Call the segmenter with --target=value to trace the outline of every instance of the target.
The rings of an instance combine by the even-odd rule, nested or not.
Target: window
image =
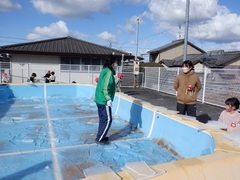
[[[82,65],[91,65],[92,63],[91,59],[87,58],[83,58],[82,61]]]
[[[79,66],[80,62],[80,58],[76,57],[61,57],[61,64],[78,64]]]

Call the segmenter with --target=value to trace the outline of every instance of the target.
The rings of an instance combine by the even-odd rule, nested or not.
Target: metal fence
[[[195,69],[195,71],[199,76],[202,83],[202,88],[198,95],[198,101],[214,105],[220,106],[224,106],[225,100],[229,97],[235,97],[240,98],[240,69],[212,69],[206,68],[204,69]],[[122,79],[121,86],[126,87],[133,87],[135,82],[136,87],[141,87],[150,89],[158,91],[169,94],[176,95],[176,93],[173,87],[174,80],[181,70],[180,68],[166,68],[152,67],[142,68],[138,76],[133,75],[133,66],[124,66],[118,68],[117,73],[124,73],[124,78]],[[63,83],[71,83],[74,81],[81,84],[96,84],[95,79],[99,76],[102,66],[96,65],[70,65],[62,64],[55,67],[54,69],[56,77],[56,82]],[[25,69],[24,68],[18,69],[14,69],[10,66],[0,62],[1,78],[2,83],[2,73],[5,72],[9,75],[10,83],[25,83],[34,71],[37,75],[36,81],[40,83],[45,81],[43,77],[49,69],[36,69],[31,68]]]
[[[25,63],[25,65],[20,68],[14,68],[10,67],[8,62],[8,66],[2,62],[0,62],[1,78],[1,82],[2,84],[2,80],[3,72],[6,72],[8,74],[10,83],[26,83],[32,73],[37,73],[36,82],[40,83],[44,83],[45,79],[44,76],[47,72],[50,69],[55,72],[56,80],[56,82],[63,83],[72,83],[74,80],[76,83],[85,84],[96,84],[95,79],[100,76],[99,75],[102,69],[102,66],[98,65],[76,65],[62,64],[46,69],[41,68],[37,68],[37,66],[32,66]],[[129,66],[125,66],[127,67],[120,67],[117,69],[117,73],[123,72],[124,74],[124,78],[121,84],[123,86],[133,86],[134,80],[136,83],[136,87],[142,87],[143,81],[143,73],[141,73],[135,78],[133,74],[133,68]],[[38,66],[42,66],[42,63],[41,65]]]
[[[205,68],[203,69],[195,69],[195,71],[199,76],[202,84],[202,88],[198,95],[198,101],[205,103],[223,107],[226,99],[230,97],[236,97],[240,99],[240,69],[213,69]],[[174,80],[181,70],[182,69],[176,68],[153,68],[147,67],[149,68],[145,68],[144,88],[147,88],[174,95],[176,95],[176,92],[173,87]]]

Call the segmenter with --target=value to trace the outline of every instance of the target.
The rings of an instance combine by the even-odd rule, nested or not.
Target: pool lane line
[[[0,157],[7,156],[21,155],[25,154],[29,154],[43,152],[49,151],[52,149],[48,148],[46,149],[35,150],[25,151],[14,152],[6,153],[2,153],[1,152]]]
[[[46,86],[44,83],[44,92],[46,113],[48,125],[49,133],[50,142],[51,148],[51,152],[53,159],[53,163],[54,177],[58,180],[62,180],[62,176],[59,164],[57,155],[56,150],[54,139],[54,134],[52,124],[50,117],[46,95]]]
[[[4,120],[4,119],[0,121],[3,122],[10,122],[15,121],[16,123],[19,122],[30,122],[34,121],[32,122],[41,121],[46,121],[46,118],[32,119],[14,119],[14,117],[9,117],[12,119],[8,120],[10,119]],[[98,116],[97,115],[93,116],[95,115],[91,116],[87,116],[79,117],[75,116],[77,117],[71,116],[73,117],[67,117],[67,120],[66,117],[51,118],[51,120],[60,121],[60,120],[64,120],[66,123],[69,119],[69,121],[73,119],[78,119],[82,120],[80,119],[93,118],[98,118]]]
[[[28,154],[44,152],[50,151],[53,149],[49,148],[44,148],[46,149],[34,150],[26,151],[16,152],[6,153],[2,153],[1,152],[0,157],[6,156],[10,156],[19,155]],[[100,144],[94,143],[90,143],[88,144],[80,144],[76,145],[68,146],[55,147],[56,150],[67,149],[73,148],[77,148],[91,146],[96,146]],[[116,140],[110,141],[110,144],[114,144],[120,142],[136,141],[141,140],[152,140],[146,137],[141,137],[143,138],[132,138],[128,139]]]
[[[46,90],[47,87],[45,83],[44,85],[44,99],[46,99],[47,95],[47,88]]]

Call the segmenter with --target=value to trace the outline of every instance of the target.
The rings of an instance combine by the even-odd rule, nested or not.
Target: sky
[[[69,36],[93,43],[125,51],[133,54],[145,57],[147,52],[171,42],[185,37],[186,7],[187,0],[0,0],[0,46],[8,45]],[[188,40],[200,48],[206,51],[217,50],[232,51],[236,51],[240,50],[240,5],[239,0],[190,0],[189,15]]]

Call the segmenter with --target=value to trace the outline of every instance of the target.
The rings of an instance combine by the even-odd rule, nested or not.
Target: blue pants
[[[106,137],[109,129],[111,127],[112,121],[112,112],[111,107],[110,107],[106,105],[97,104],[98,110],[99,120],[99,124],[98,131],[96,139],[98,141],[100,141]]]

